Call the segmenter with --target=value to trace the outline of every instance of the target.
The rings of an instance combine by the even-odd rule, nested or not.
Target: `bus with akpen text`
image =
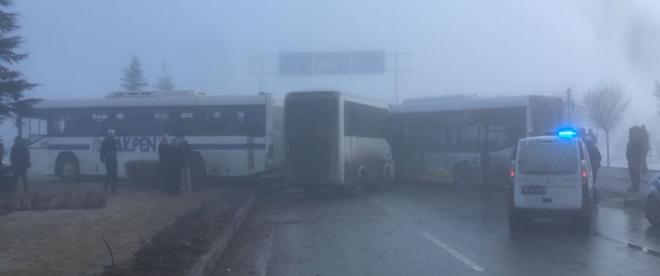
[[[158,159],[157,148],[163,133],[172,136],[183,134],[192,149],[190,164],[193,180],[209,175],[228,177],[253,177],[280,170],[283,164],[282,146],[283,138],[282,124],[283,110],[282,101],[266,93],[255,95],[226,95],[210,96],[194,91],[176,91],[172,92],[114,92],[103,98],[81,99],[44,100],[36,105],[30,117],[22,120],[23,138],[27,140],[32,157],[31,175],[55,175],[62,179],[76,180],[81,176],[104,175],[105,169],[99,158],[100,145],[108,129],[114,129],[117,134],[119,152],[118,156],[120,177],[125,176],[124,162],[135,160],[154,160]]]

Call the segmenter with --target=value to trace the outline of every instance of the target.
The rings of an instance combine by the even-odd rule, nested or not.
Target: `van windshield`
[[[519,150],[518,163],[518,170],[520,174],[536,175],[539,174],[550,174],[555,175],[576,174],[578,171],[578,154],[575,144],[549,143],[539,143],[537,144],[523,144]]]

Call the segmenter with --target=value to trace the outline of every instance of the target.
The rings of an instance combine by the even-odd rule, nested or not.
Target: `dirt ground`
[[[110,264],[110,258],[103,242],[103,235],[111,247],[118,265],[126,266],[138,249],[149,241],[158,231],[171,224],[180,216],[200,207],[203,202],[211,200],[235,204],[236,200],[227,200],[241,194],[245,194],[247,189],[229,185],[221,185],[207,188],[178,196],[167,195],[157,191],[148,191],[131,189],[120,187],[118,194],[108,196],[108,206],[100,210],[71,210],[21,211],[0,217],[0,275],[94,275],[102,273],[105,266]],[[64,184],[60,183],[42,183],[30,189],[35,190],[101,190],[101,185],[93,183]]]

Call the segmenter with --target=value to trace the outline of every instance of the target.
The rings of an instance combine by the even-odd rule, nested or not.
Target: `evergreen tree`
[[[0,0],[0,121],[12,116],[16,117],[16,124],[19,130],[20,135],[20,122],[22,117],[28,115],[32,107],[40,99],[26,98],[25,92],[36,86],[36,85],[25,80],[20,72],[10,68],[26,58],[28,54],[22,53],[18,53],[17,50],[23,41],[22,37],[14,34],[20,27],[17,22],[18,14],[7,10],[14,4],[12,0]]]
[[[140,91],[148,85],[144,77],[142,68],[141,63],[138,57],[132,56],[131,62],[129,66],[123,70],[124,74],[121,85],[124,90],[132,92]]]
[[[167,62],[164,62],[162,71],[162,75],[161,75],[157,84],[156,87],[158,90],[163,91],[169,92],[174,90],[175,86],[175,84],[172,79],[168,72]]]

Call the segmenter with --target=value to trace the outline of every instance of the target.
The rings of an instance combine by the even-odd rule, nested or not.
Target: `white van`
[[[544,136],[525,138],[519,140],[515,155],[511,172],[512,181],[509,205],[509,225],[512,230],[518,230],[522,226],[530,222],[532,218],[537,217],[562,219],[566,218],[575,219],[578,223],[581,229],[587,232],[591,232],[592,212],[595,202],[595,195],[590,161],[584,144],[574,131],[562,130],[555,136]]]

